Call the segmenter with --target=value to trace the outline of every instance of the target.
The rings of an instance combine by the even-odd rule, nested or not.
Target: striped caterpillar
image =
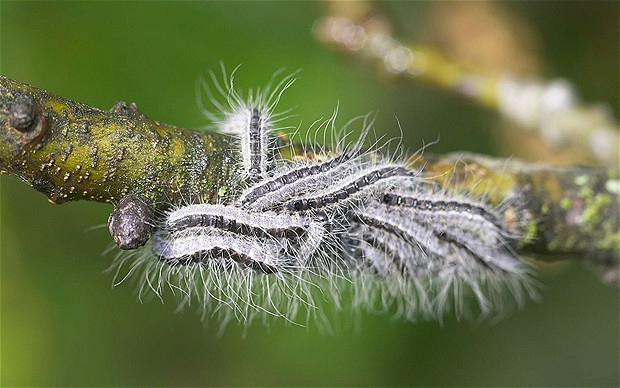
[[[502,206],[495,207],[464,192],[449,192],[426,180],[423,174],[377,147],[364,150],[364,138],[348,146],[343,139],[331,151],[311,150],[315,159],[290,160],[281,156],[274,132],[273,111],[282,93],[293,81],[287,76],[273,91],[269,88],[245,101],[234,91],[231,80],[225,85],[216,84],[215,89],[226,98],[230,107],[226,107],[211,96],[214,106],[223,113],[209,116],[221,130],[237,137],[240,169],[237,185],[242,189],[214,204],[204,203],[175,204],[158,217],[150,243],[145,249],[118,256],[116,267],[129,266],[128,273],[140,273],[140,295],[152,291],[161,298],[165,288],[180,292],[183,306],[197,301],[205,316],[217,314],[224,324],[232,318],[245,322],[276,315],[292,322],[319,315],[319,296],[336,306],[377,311],[394,309],[406,319],[441,319],[450,311],[457,316],[502,315],[537,295],[527,266],[514,252],[512,242],[519,234],[503,221]],[[341,299],[342,290],[351,289],[352,300]],[[363,134],[372,126],[364,119]],[[334,116],[324,126],[333,126]]]

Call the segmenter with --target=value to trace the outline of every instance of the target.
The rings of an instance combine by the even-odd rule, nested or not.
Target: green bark
[[[197,197],[206,200],[213,200],[220,188],[228,186],[237,164],[233,154],[232,138],[223,135],[205,131],[192,131],[161,123],[148,118],[133,105],[117,102],[111,110],[104,111],[60,97],[30,86],[0,76],[0,170],[17,176],[48,196],[50,203],[61,203],[80,199],[113,203],[131,192],[141,196],[151,203],[181,197],[187,200]],[[13,127],[11,107],[17,97],[29,93],[34,101],[34,117],[32,127],[21,131]]]

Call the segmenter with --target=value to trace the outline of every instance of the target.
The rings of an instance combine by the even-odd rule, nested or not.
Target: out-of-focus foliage
[[[524,311],[494,325],[446,321],[443,328],[436,323],[408,323],[384,316],[362,315],[357,333],[344,323],[342,333],[334,337],[277,322],[268,328],[256,324],[247,330],[232,323],[220,339],[213,328],[205,330],[193,310],[175,314],[174,304],[137,303],[130,284],[111,289],[111,274],[103,274],[112,257],[100,254],[111,241],[106,228],[88,229],[105,222],[111,206],[87,202],[52,206],[41,195],[15,179],[1,177],[1,385],[541,385],[619,385],[618,289],[601,285],[597,277],[577,263],[540,269],[541,279],[547,286],[542,304],[530,303]],[[281,108],[296,107],[291,124],[305,128],[320,117],[329,117],[339,101],[341,122],[377,109],[377,133],[388,137],[399,136],[397,116],[402,126],[405,146],[412,150],[442,135],[432,152],[466,150],[499,155],[496,116],[459,98],[428,87],[380,81],[371,67],[356,63],[320,45],[311,34],[312,24],[322,11],[319,4],[275,2],[2,2],[0,9],[0,70],[3,75],[106,110],[115,100],[135,101],[148,116],[189,128],[207,125],[195,102],[194,80],[223,63],[230,69],[242,63],[236,77],[239,87],[261,87],[278,68],[303,69],[300,80],[284,95]],[[586,100],[607,100],[618,115],[618,61],[620,4],[613,2],[574,3],[503,3],[508,12],[516,13],[533,27],[547,77],[563,76],[573,80]],[[421,24],[432,3],[380,4],[397,26]],[[401,31],[415,33],[415,29],[402,27]]]

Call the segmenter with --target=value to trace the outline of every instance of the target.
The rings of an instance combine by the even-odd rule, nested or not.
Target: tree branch
[[[25,84],[0,77],[0,170],[19,177],[49,198],[51,204],[83,199],[93,201],[117,203],[129,194],[141,197],[153,208],[160,202],[189,201],[216,201],[223,191],[239,190],[232,178],[238,171],[233,141],[229,136],[213,132],[182,129],[147,118],[134,104],[116,103],[110,111],[104,111],[71,101]],[[517,232],[519,251],[539,256],[588,259],[607,266],[618,265],[620,247],[618,194],[620,190],[618,172],[610,169],[578,166],[561,167],[492,158],[473,154],[457,154],[439,155],[425,154],[411,161],[411,166],[421,168],[426,176],[437,181],[448,190],[464,190],[478,196],[487,196],[493,205],[503,204],[504,219]],[[299,153],[288,156],[313,158],[312,154],[303,154],[300,147]]]
[[[161,123],[148,118],[133,105],[117,102],[111,110],[104,111],[57,96],[30,86],[0,76],[0,115],[2,127],[0,134],[0,171],[16,175],[47,196],[52,203],[61,203],[80,199],[113,203],[131,192],[141,195],[152,204],[161,200],[182,197],[188,200],[195,197],[205,200],[214,199],[220,187],[226,187],[236,167],[236,161],[232,158],[232,138],[218,133],[192,131]]]

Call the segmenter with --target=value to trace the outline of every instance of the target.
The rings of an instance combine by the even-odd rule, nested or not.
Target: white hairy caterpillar
[[[252,108],[249,129],[242,139],[247,136],[248,140],[242,140],[242,146],[243,147],[248,147],[249,151],[242,151],[243,159],[249,159],[249,167],[246,167],[247,175],[246,182],[251,184],[256,182],[270,170],[272,169],[275,162],[273,149],[276,148],[269,143],[275,142],[271,135],[270,128],[262,116],[262,113],[256,108]],[[249,158],[245,155],[249,153]]]
[[[489,223],[489,227],[500,232],[505,228],[500,220],[500,218],[494,211],[474,203],[453,198],[444,200],[430,197],[427,193],[427,197],[406,193],[388,192],[383,195],[383,203],[395,206],[407,207],[417,211],[430,213],[435,212],[443,212],[450,213],[449,217],[458,218],[459,221],[466,222],[475,218],[480,218]]]
[[[206,203],[185,206],[170,212],[166,215],[164,227],[173,230],[181,230],[185,228],[200,226],[206,227],[211,226],[217,228],[247,235],[282,237],[298,237],[304,234],[310,223],[308,218],[296,215],[280,214],[266,212],[256,213],[232,206],[206,204]]]
[[[363,146],[364,135],[357,141],[350,145],[346,145],[347,127],[356,120],[351,120],[344,127],[343,131],[345,135],[338,141],[332,152],[324,156],[323,161],[309,160],[294,162],[282,161],[281,166],[278,170],[273,172],[272,177],[265,179],[242,192],[237,202],[245,207],[257,210],[263,210],[271,208],[281,208],[285,201],[297,195],[322,189],[338,179],[358,171],[371,162],[369,158],[372,154],[360,152]],[[362,135],[367,133],[371,127],[368,116],[364,116]],[[331,124],[333,128],[337,111],[324,125],[326,129]],[[311,149],[306,152],[319,157],[322,153],[320,149]]]
[[[302,162],[295,165],[286,164],[271,178],[250,187],[240,195],[241,204],[249,208],[260,210],[282,207],[285,202],[291,198],[306,193],[324,189],[334,182],[357,171],[367,164],[367,155],[359,155],[359,149],[355,148],[339,154],[323,162],[306,164]]]
[[[400,190],[393,190],[379,195],[381,201],[387,205],[409,209],[412,217],[419,219],[426,220],[427,224],[435,230],[441,233],[449,229],[458,234],[457,239],[461,241],[466,240],[477,251],[475,247],[479,245],[483,250],[486,245],[511,250],[509,240],[517,236],[510,232],[499,215],[498,210],[487,204],[464,199],[458,195],[446,196],[440,192],[430,190],[426,193],[421,193],[418,189],[413,192],[404,192]],[[500,209],[505,205],[500,205]]]
[[[269,116],[262,113],[259,108],[246,106],[247,107],[238,107],[235,115],[229,118],[227,122],[223,123],[223,128],[230,133],[239,137],[240,141],[240,146],[243,163],[243,169],[246,175],[244,180],[249,184],[257,182],[262,177],[266,176],[269,171],[274,168],[275,160],[276,139],[271,130],[271,124]]]
[[[218,131],[238,137],[239,141],[239,151],[242,161],[242,167],[245,174],[244,180],[250,183],[255,183],[261,178],[268,176],[268,172],[275,167],[278,148],[275,133],[278,123],[286,118],[286,112],[278,114],[273,112],[279,102],[283,92],[295,82],[294,73],[284,77],[274,86],[277,72],[264,89],[250,90],[246,99],[233,87],[235,68],[229,78],[222,64],[223,79],[221,83],[212,71],[210,75],[214,90],[226,101],[222,104],[203,79],[196,85],[205,92],[212,108],[207,110],[199,98],[198,102],[203,108],[203,112],[211,121]],[[287,128],[277,128],[281,130]]]
[[[164,219],[159,228],[170,233],[156,233],[153,237],[153,250],[156,255],[168,259],[175,257],[184,262],[192,262],[191,256],[204,250],[199,241],[201,235],[208,235],[209,231],[216,230],[227,232],[225,236],[229,239],[238,239],[237,244],[247,245],[249,241],[267,244],[278,243],[280,247],[278,251],[289,256],[291,260],[289,267],[293,265],[302,268],[310,269],[312,256],[325,237],[324,224],[327,219],[319,217],[314,221],[304,216],[284,214],[278,214],[271,212],[254,212],[234,206],[217,204],[213,205],[204,203],[184,206],[164,214]],[[167,239],[171,245],[183,247],[171,251],[165,255],[161,253]],[[262,254],[260,258],[253,260],[259,262],[267,261]],[[299,252],[297,255],[291,256],[291,250]],[[268,265],[271,272],[279,270]],[[236,242],[229,240],[229,245]],[[276,251],[270,250],[274,256]],[[182,244],[176,240],[183,240]]]
[[[503,244],[497,244],[488,245],[478,239],[467,240],[470,235],[459,222],[439,221],[438,218],[421,217],[417,214],[403,209],[391,209],[384,205],[372,205],[365,209],[352,212],[354,220],[399,236],[406,241],[419,246],[429,255],[433,254],[444,258],[449,256],[451,251],[455,250],[464,251],[459,255],[463,260],[452,264],[457,265],[463,265],[464,270],[472,269],[477,270],[478,265],[473,264],[480,262],[493,269],[508,272],[515,272],[520,270],[520,261],[506,249]]]
[[[433,255],[441,257],[445,257],[449,252],[447,244],[443,244],[440,237],[435,234],[433,230],[427,227],[413,217],[408,217],[408,215],[401,210],[393,210],[378,204],[373,204],[347,213],[347,218],[353,223],[358,223],[374,229],[382,230],[397,237],[412,246],[420,248],[421,254],[426,256]],[[363,236],[357,240],[365,240]]]
[[[252,239],[225,231],[214,230],[208,227],[193,227],[174,232],[158,231],[152,236],[152,249],[156,256],[163,260],[168,264],[173,265],[179,264],[184,265],[209,260],[214,258],[223,257],[248,266],[266,273],[278,272],[278,268],[283,266],[285,258],[281,252],[283,248],[274,241]]]
[[[341,154],[324,162],[311,165],[302,165],[296,168],[285,168],[279,173],[275,175],[271,178],[251,187],[242,194],[240,198],[242,204],[247,205],[251,205],[260,198],[275,191],[278,191],[300,180],[304,180],[304,183],[311,183],[309,177],[320,182],[322,178],[316,179],[317,174],[324,174],[339,166],[348,160],[352,156],[349,154]]]
[[[129,264],[129,273],[140,273],[145,280],[140,292],[151,290],[160,297],[165,288],[181,291],[182,306],[197,300],[204,314],[218,314],[225,323],[233,316],[245,322],[257,317],[276,316],[296,322],[305,311],[307,320],[317,314],[316,291],[327,301],[342,308],[341,291],[352,290],[351,308],[371,311],[395,309],[406,318],[440,319],[451,310],[458,316],[496,315],[513,307],[520,307],[525,300],[536,295],[527,267],[513,252],[509,243],[519,234],[503,223],[500,211],[481,200],[467,197],[467,193],[452,194],[427,183],[421,173],[408,167],[400,157],[389,157],[379,146],[361,151],[370,125],[365,119],[362,139],[346,146],[343,135],[333,149],[311,148],[304,150],[315,158],[282,158],[273,136],[273,110],[282,93],[292,82],[288,77],[272,91],[254,94],[246,102],[232,88],[232,76],[223,86],[215,81],[215,88],[228,102],[222,105],[210,95],[213,105],[223,111],[209,116],[221,130],[235,135],[238,139],[240,174],[234,185],[243,189],[229,191],[221,204],[172,204],[172,210],[162,213],[146,250],[131,263],[126,257],[118,257],[119,266]],[[334,116],[324,126],[333,125]]]
[[[286,202],[284,206],[287,209],[293,211],[302,211],[320,208],[339,202],[353,196],[361,191],[371,187],[377,182],[394,177],[414,177],[416,174],[411,170],[399,165],[387,164],[379,164],[363,170],[346,178],[338,182],[335,187],[329,187],[315,194],[295,198]]]

